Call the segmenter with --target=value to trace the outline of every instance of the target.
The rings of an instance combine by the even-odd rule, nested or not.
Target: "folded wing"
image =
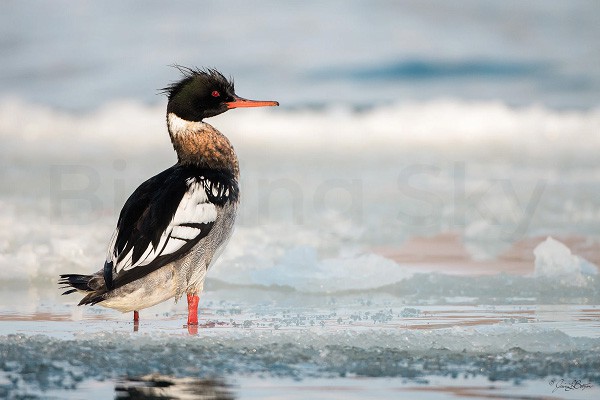
[[[209,234],[218,216],[218,208],[237,195],[237,185],[226,176],[204,173],[200,170],[192,170],[175,166],[152,178],[140,186],[127,201],[120,215],[115,232],[110,244],[104,270],[104,274],[107,290],[116,288],[141,278],[163,266],[182,257],[203,238]]]

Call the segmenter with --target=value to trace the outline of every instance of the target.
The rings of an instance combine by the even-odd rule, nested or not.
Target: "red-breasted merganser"
[[[124,312],[134,311],[134,321],[138,321],[138,311],[172,298],[178,299],[186,292],[188,303],[188,326],[198,325],[198,303],[207,271],[226,245],[232,232],[239,200],[239,163],[233,147],[225,136],[203,120],[234,108],[247,107],[278,106],[276,101],[257,101],[242,99],[235,94],[233,82],[214,69],[202,70],[178,67],[184,77],[162,90],[168,95],[167,116],[168,131],[178,159],[175,165],[142,183],[127,200],[120,214],[103,269],[91,275],[67,274],[60,276],[59,284],[68,289],[63,295],[78,291],[86,294],[78,305],[97,304]]]

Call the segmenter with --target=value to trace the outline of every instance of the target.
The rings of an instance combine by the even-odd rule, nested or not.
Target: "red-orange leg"
[[[187,322],[188,326],[193,325],[198,325],[198,310],[199,296],[195,294],[187,294],[188,308],[188,317]]]

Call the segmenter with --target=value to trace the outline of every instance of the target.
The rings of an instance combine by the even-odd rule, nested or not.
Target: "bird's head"
[[[183,75],[182,79],[161,90],[168,96],[167,114],[172,113],[185,121],[201,121],[202,119],[218,115],[230,109],[244,107],[279,106],[278,102],[272,101],[258,101],[243,99],[235,94],[233,81],[226,78],[219,72],[214,69],[202,70],[176,66]]]

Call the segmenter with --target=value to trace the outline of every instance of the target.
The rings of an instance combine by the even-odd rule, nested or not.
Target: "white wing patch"
[[[115,263],[113,271],[118,272],[149,264],[158,257],[171,254],[177,251],[187,243],[202,233],[198,224],[207,224],[215,221],[217,217],[217,207],[209,201],[205,188],[205,183],[191,178],[186,181],[188,189],[181,200],[171,222],[162,234],[155,249],[151,242],[137,262],[132,263],[133,247],[124,257],[114,256],[114,248],[118,234],[117,228],[110,243],[109,252],[107,260],[115,262],[120,257],[120,262]]]

